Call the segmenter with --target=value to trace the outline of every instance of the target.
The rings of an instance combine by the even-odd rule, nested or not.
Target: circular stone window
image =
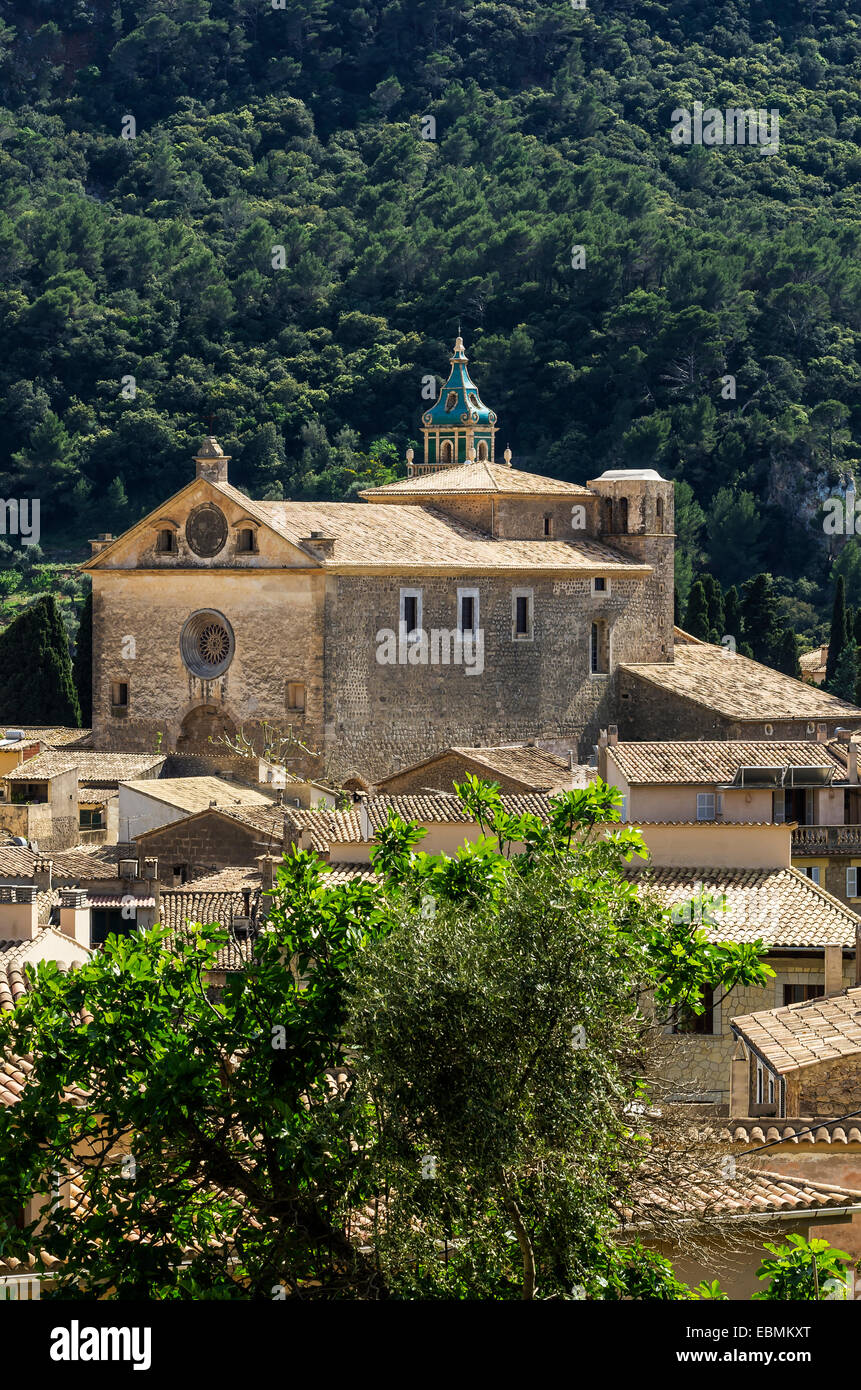
[[[234,636],[232,628],[224,615],[214,610],[201,610],[190,617],[184,625],[180,640],[181,656],[186,667],[194,675],[203,680],[213,680],[222,675],[230,666],[234,653]]]
[[[212,503],[205,503],[193,510],[188,517],[185,530],[187,542],[194,553],[202,558],[210,558],[219,553],[226,543],[228,532],[228,523],[222,511]]]

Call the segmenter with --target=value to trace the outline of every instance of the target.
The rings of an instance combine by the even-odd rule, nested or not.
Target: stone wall
[[[640,580],[613,578],[609,595],[592,595],[590,578],[555,579],[530,576],[482,576],[472,581],[480,596],[479,624],[484,633],[484,670],[472,675],[466,666],[389,664],[378,661],[377,631],[398,629],[401,589],[409,583],[397,576],[330,576],[327,582],[325,659],[326,681],[326,741],[339,775],[384,776],[454,744],[479,745],[565,737],[587,754],[614,712],[612,675],[589,675],[590,630],[593,619],[605,618],[611,627],[611,657],[613,666],[647,650],[651,660],[660,660],[661,599]],[[422,591],[422,624],[425,631],[456,627],[458,590],[471,582],[464,576],[416,580]],[[534,627],[531,641],[512,638],[512,592],[524,587],[533,589]]]
[[[730,1065],[737,1044],[728,1020],[754,1012],[783,1006],[783,985],[788,984],[815,984],[824,989],[824,955],[796,957],[791,956],[769,957],[768,963],[777,975],[763,987],[736,987],[715,1009],[715,1035],[683,1034],[668,1036],[666,1057],[661,1073],[671,1085],[678,1086],[678,1094],[688,1100],[699,1099],[729,1105]],[[844,961],[843,987],[854,984],[854,959]]]
[[[456,754],[449,754],[424,767],[407,770],[403,774],[388,781],[381,791],[388,795],[399,795],[413,793],[429,788],[448,793],[453,792],[453,782],[461,783],[470,775],[479,775],[484,780],[497,782],[503,792],[522,793],[524,789],[522,783],[512,778],[488,769],[482,770],[466,762]],[[564,769],[559,769],[560,781],[566,776]]]
[[[850,1112],[859,1108],[859,1061],[857,1054],[804,1068],[800,1075],[800,1087],[799,1110],[792,1112],[805,1116],[836,1116]]]
[[[147,833],[136,841],[136,853],[141,856],[158,858],[160,882],[170,888],[174,883],[174,867],[184,866],[188,879],[229,867],[255,867],[255,857],[265,853],[281,854],[282,837],[278,834],[270,836],[264,832],[212,813],[203,813],[194,817],[188,817]]]

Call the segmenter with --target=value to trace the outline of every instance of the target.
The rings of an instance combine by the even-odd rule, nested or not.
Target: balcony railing
[[[819,826],[798,826],[792,833],[792,854],[809,854],[820,852],[837,854],[861,852],[861,825],[823,825]]]

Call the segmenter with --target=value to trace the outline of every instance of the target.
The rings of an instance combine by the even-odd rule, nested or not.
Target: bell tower
[[[458,335],[450,362],[450,374],[435,405],[422,416],[422,431],[424,438],[424,463],[408,462],[408,476],[416,476],[433,473],[477,459],[494,462],[497,415],[480,400],[477,388],[469,376],[463,339]]]

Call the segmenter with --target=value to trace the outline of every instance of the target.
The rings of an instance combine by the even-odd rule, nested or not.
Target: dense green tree
[[[692,635],[704,641],[708,641],[710,637],[709,607],[707,595],[702,581],[698,580],[692,585],[685,616],[684,629]]]
[[[829,641],[825,680],[829,684],[834,678],[842,655],[849,641],[845,595],[845,584],[843,576],[839,574],[835,587]]]
[[[0,634],[0,718],[8,724],[13,722],[80,727],[80,709],[74,682],[66,632],[53,595],[44,595],[33,603]]]
[[[742,590],[742,614],[745,637],[755,660],[772,665],[780,634],[777,619],[777,604],[772,576],[763,572],[744,583]]]
[[[35,1059],[32,1076],[15,1105],[0,1107],[0,1239],[6,1260],[45,1248],[62,1263],[52,1271],[64,1297],[79,1296],[83,1270],[89,1298],[315,1299],[405,1297],[497,1298],[569,1297],[575,1283],[590,1297],[630,1296],[669,1279],[669,1269],[618,1245],[618,1207],[638,1177],[648,1145],[661,1146],[659,1108],[650,1104],[649,1045],[683,1003],[702,1011],[704,991],[767,982],[761,942],[722,945],[706,940],[695,913],[671,915],[631,887],[624,870],[630,858],[645,853],[640,832],[625,825],[608,837],[590,832],[617,817],[617,792],[601,783],[554,799],[550,819],[506,816],[497,789],[472,779],[461,797],[487,834],[452,857],[416,853],[423,829],[392,818],[380,831],[373,861],[381,881],[332,885],[320,860],[296,851],[279,867],[268,928],[256,937],[249,966],[231,975],[216,1005],[201,990],[201,978],[229,938],[217,925],[177,934],[170,944],[164,929],[118,936],[74,972],[45,961],[16,1009],[0,1014],[0,1050]],[[54,1170],[71,1172],[87,1199],[76,1208],[55,1204],[22,1228],[15,1215],[34,1192],[50,1192]],[[665,1141],[659,1155],[672,1172],[676,1149]],[[659,1014],[651,1024],[639,1004],[649,998]],[[449,1258],[440,1260],[437,1239],[449,1240]]]
[[[785,628],[775,649],[774,664],[776,669],[797,679],[801,680],[801,669],[799,663],[799,647],[797,634],[791,628]]]
[[[851,704],[855,703],[856,690],[859,673],[857,651],[854,642],[847,642],[839,658],[833,677],[825,682],[828,691]]]
[[[733,636],[737,644],[741,642],[743,635],[743,621],[741,605],[737,588],[733,584],[726,593],[724,602],[725,612],[725,629],[727,634]]]

